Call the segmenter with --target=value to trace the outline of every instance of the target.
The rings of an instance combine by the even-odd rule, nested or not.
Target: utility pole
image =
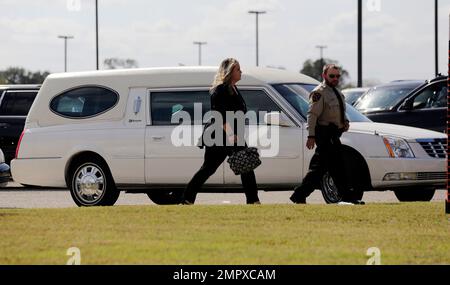
[[[358,87],[362,87],[363,85],[362,65],[362,11],[362,0],[358,0],[358,49],[358,84],[357,82]]]
[[[327,49],[327,46],[321,45],[317,45],[316,48],[320,49],[320,55],[321,65],[322,69],[324,65],[323,55],[323,51],[326,47]]]
[[[201,66],[202,64],[202,48],[201,50],[202,45],[206,45],[207,43],[208,42],[204,42],[194,41],[193,44],[198,45],[199,50],[198,63],[199,61],[198,65]]]
[[[99,55],[98,32],[98,0],[95,0],[95,10],[96,28],[96,70],[99,70]]]
[[[267,12],[265,11],[256,11],[252,10],[247,13],[251,14],[255,14],[256,16],[256,66],[259,66],[259,16],[260,14],[264,14]]]
[[[64,39],[64,72],[67,72],[67,41],[68,39],[72,39],[74,38],[73,36],[59,35],[58,38]]]

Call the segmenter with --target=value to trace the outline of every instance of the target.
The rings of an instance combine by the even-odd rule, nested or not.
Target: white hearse
[[[15,181],[22,184],[49,187],[68,187],[76,204],[80,206],[114,205],[121,191],[148,193],[151,200],[158,204],[178,203],[181,191],[202,164],[204,151],[195,145],[210,108],[209,88],[216,72],[217,67],[178,67],[53,74],[46,78],[30,110],[12,165],[12,176]],[[380,190],[393,190],[400,201],[426,201],[432,198],[435,190],[446,185],[446,135],[428,130],[395,125],[374,123],[347,104],[351,129],[341,137],[345,148],[347,164],[354,188],[359,190],[356,195],[362,196],[363,191]],[[308,107],[307,95],[320,82],[298,73],[265,68],[243,69],[242,79],[238,84],[249,110],[265,114],[247,125],[248,135],[256,133],[258,138],[248,140],[249,145],[255,145],[262,151],[262,165],[256,169],[257,182],[260,189],[268,191],[292,189],[301,183],[308,170],[314,151],[305,148],[307,133],[306,114]],[[222,192],[241,191],[240,176],[235,176],[225,162],[207,182],[203,190]],[[180,130],[179,120],[174,120],[181,110],[195,119],[187,127],[195,129],[191,144],[183,145],[176,140]],[[338,202],[341,198],[329,175],[325,174],[319,186],[328,203]],[[276,132],[276,152],[271,152],[258,136],[267,136],[269,130]]]

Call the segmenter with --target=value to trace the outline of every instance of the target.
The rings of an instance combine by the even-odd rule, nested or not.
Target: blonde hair
[[[232,58],[227,58],[222,61],[222,62],[219,67],[219,69],[215,77],[210,90],[213,91],[218,85],[223,84],[229,85],[230,83],[232,72],[234,67],[239,63],[236,59]]]

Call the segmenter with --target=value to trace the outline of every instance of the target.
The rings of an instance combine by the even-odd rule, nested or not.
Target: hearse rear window
[[[114,91],[103,87],[94,86],[92,87],[81,87],[67,91],[53,98],[50,104],[50,109],[57,114],[64,117],[75,118],[88,118],[105,112],[115,106],[119,98],[118,94]]]

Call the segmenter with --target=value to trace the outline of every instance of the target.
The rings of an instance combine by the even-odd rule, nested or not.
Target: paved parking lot
[[[0,208],[56,208],[77,207],[72,200],[70,193],[67,189],[32,189],[23,187],[15,183],[10,183],[6,188],[0,189]],[[243,193],[232,193],[228,194],[220,193],[199,193],[196,203],[199,204],[210,205],[245,204],[245,198]],[[259,196],[263,204],[291,204],[289,197],[293,191],[268,192],[260,191]],[[122,192],[118,200],[115,205],[156,205],[144,194],[131,194]],[[363,199],[367,203],[399,203],[399,202],[392,191],[386,191],[384,192],[366,192]],[[307,202],[313,204],[325,204],[320,191],[316,191],[308,198]],[[446,190],[441,190],[436,192],[433,201],[444,201],[446,196]]]

